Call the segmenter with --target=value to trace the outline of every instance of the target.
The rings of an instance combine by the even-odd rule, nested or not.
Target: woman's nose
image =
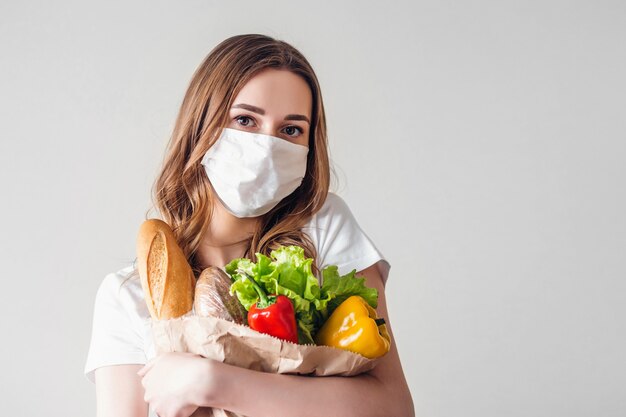
[[[261,127],[260,129],[260,133],[272,136],[278,136],[279,134],[278,129],[279,131],[279,127],[278,123],[274,122],[264,122]]]

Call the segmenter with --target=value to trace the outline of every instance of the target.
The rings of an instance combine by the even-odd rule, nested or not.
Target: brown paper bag
[[[188,315],[176,319],[153,321],[152,327],[157,354],[168,352],[190,352],[231,365],[264,372],[297,374],[317,376],[353,376],[373,369],[378,360],[372,360],[351,352],[330,347],[310,345],[299,345],[260,333],[248,327],[214,317],[203,317]],[[201,408],[193,416],[237,417],[238,415],[225,410]]]

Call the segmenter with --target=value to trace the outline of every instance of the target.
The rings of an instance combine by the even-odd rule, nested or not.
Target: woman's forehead
[[[286,70],[267,69],[258,73],[247,82],[235,98],[233,105],[245,104],[262,109],[266,115],[274,115],[301,114],[305,115],[310,119],[312,107],[312,96],[310,88],[306,81],[300,76],[290,71]]]

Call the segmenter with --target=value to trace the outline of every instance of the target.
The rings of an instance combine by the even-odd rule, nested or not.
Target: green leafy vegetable
[[[327,307],[331,314],[335,308],[349,297],[353,295],[358,295],[364,298],[372,308],[377,308],[378,291],[374,288],[365,287],[365,278],[357,278],[355,275],[356,269],[343,276],[339,276],[338,270],[337,266],[329,266],[322,271],[323,279],[323,285],[321,289],[322,297],[329,300]]]
[[[377,306],[378,293],[376,289],[366,287],[364,278],[357,278],[354,270],[343,276],[339,275],[337,266],[329,266],[322,271],[323,284],[321,288],[311,268],[313,259],[305,257],[303,248],[296,246],[284,246],[271,252],[270,257],[257,253],[257,264],[246,258],[234,259],[224,268],[234,281],[230,289],[236,296],[247,311],[258,300],[258,295],[245,275],[255,280],[268,294],[285,295],[293,301],[298,327],[300,344],[312,344],[315,333],[337,306],[351,295],[361,295],[373,308]]]

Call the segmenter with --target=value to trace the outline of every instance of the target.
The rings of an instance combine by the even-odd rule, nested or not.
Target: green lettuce
[[[365,278],[358,278],[355,276],[356,270],[353,270],[349,273],[343,276],[339,275],[337,266],[329,266],[322,271],[323,283],[321,290],[323,298],[328,300],[326,308],[332,313],[335,308],[349,297],[353,295],[358,295],[365,299],[372,308],[377,308],[378,292],[375,288],[365,287]]]
[[[365,279],[355,277],[356,269],[343,276],[339,275],[337,266],[329,266],[322,271],[323,286],[320,288],[318,280],[312,272],[313,259],[305,257],[303,248],[296,246],[283,246],[270,253],[270,257],[257,253],[257,263],[245,258],[236,258],[224,268],[233,280],[230,290],[236,296],[247,311],[258,299],[258,295],[248,278],[252,278],[269,294],[284,295],[291,299],[295,309],[300,344],[313,344],[315,334],[334,309],[351,295],[361,295],[373,308],[377,306],[377,289],[365,287]]]

